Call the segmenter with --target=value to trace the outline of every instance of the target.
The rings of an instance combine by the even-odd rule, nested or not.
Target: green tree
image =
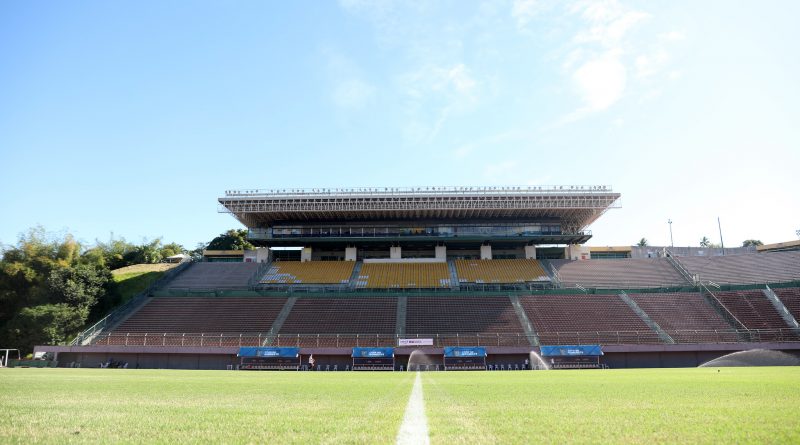
[[[712,246],[712,242],[706,237],[704,236],[701,240],[699,246],[705,248],[710,247]]]
[[[743,241],[742,246],[743,247],[749,247],[762,246],[763,244],[760,240],[750,239]]]
[[[645,247],[649,245],[649,243],[647,239],[643,237],[637,244],[637,246],[641,247]]]
[[[35,227],[19,237],[17,244],[4,249],[2,260],[0,260],[0,325],[10,320],[23,307],[49,303],[50,299],[46,281],[52,270],[61,267],[67,267],[79,257],[80,247],[69,234],[61,239],[57,239],[47,234],[42,227]]]
[[[179,254],[186,253],[188,252],[182,245],[175,243],[170,243],[162,246],[161,251],[162,258],[165,258]]]
[[[58,304],[63,303],[82,310],[87,313],[106,292],[105,286],[113,279],[108,269],[83,264],[79,264],[71,267],[61,267],[53,270],[48,278],[47,283],[51,302]]]
[[[106,244],[97,240],[95,248],[101,251],[105,260],[105,265],[112,270],[134,264],[129,262],[137,249],[136,245],[127,242],[124,238],[114,239],[113,236]]]
[[[183,247],[174,243],[162,246],[160,238],[137,246],[120,239],[111,238],[108,242],[98,242],[87,250],[69,234],[50,234],[41,227],[34,227],[20,237],[14,246],[0,246],[0,344],[14,345],[27,352],[36,344],[67,341],[89,321],[98,319],[121,301],[109,269],[140,263],[155,263],[160,261],[165,253],[181,251]]]
[[[31,351],[36,344],[61,344],[69,340],[79,332],[85,321],[87,315],[86,311],[66,304],[49,304],[23,308],[6,326],[3,333],[5,338],[16,347],[25,351]]]
[[[214,238],[205,248],[209,250],[239,250],[246,249],[248,250],[256,248],[247,239],[247,235],[248,233],[246,229],[232,229]]]
[[[161,239],[159,238],[136,247],[134,251],[127,253],[125,256],[126,265],[135,264],[153,264],[161,262],[163,258],[161,250]]]

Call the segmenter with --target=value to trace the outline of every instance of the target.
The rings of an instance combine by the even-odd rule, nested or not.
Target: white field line
[[[412,445],[422,444],[427,445],[430,443],[422,389],[421,376],[420,372],[418,371],[405,412],[402,424],[398,433],[396,441],[397,445]]]

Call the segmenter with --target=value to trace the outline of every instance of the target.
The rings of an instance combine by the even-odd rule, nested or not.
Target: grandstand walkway
[[[780,315],[784,320],[790,327],[796,328],[800,327],[800,325],[789,309],[783,303],[776,293],[767,285],[763,291],[763,292],[767,298],[773,305]]]
[[[532,324],[520,302],[519,296],[514,295],[510,295],[509,298],[523,328],[526,335],[529,339],[532,346],[539,346],[540,342],[539,338]]]
[[[773,291],[779,298],[783,304],[789,311],[796,320],[800,321],[800,288],[796,287],[790,288],[774,288]]]
[[[270,345],[273,343],[275,336],[281,329],[284,323],[288,317],[296,302],[299,297],[292,296],[287,299],[280,313],[276,317],[272,323],[269,333],[270,335],[264,340],[263,345],[265,346]]]
[[[661,328],[659,324],[652,319],[632,298],[630,298],[626,292],[622,291],[618,295],[649,327],[656,332],[664,343],[671,344],[675,344],[675,340],[666,332]]]

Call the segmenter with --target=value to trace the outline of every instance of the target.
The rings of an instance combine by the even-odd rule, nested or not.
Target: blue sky
[[[229,188],[449,185],[606,184],[623,194],[622,205],[594,223],[592,245],[631,245],[643,237],[658,245],[669,244],[668,217],[673,220],[675,245],[696,245],[704,235],[718,242],[717,217],[721,218],[726,246],[754,237],[767,243],[795,239],[800,225],[800,47],[800,2],[744,2],[714,1],[626,2],[475,1],[411,2],[345,0],[338,2],[1,2],[0,16],[0,243],[10,244],[29,227],[40,224],[52,231],[69,230],[85,242],[122,236],[134,242],[161,237],[190,247],[238,224],[231,216],[217,213],[216,198]]]

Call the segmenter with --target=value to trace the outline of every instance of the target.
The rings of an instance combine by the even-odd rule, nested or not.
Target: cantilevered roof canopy
[[[401,188],[383,187],[312,189],[228,190],[219,200],[222,212],[230,213],[248,228],[268,227],[277,223],[397,221],[410,220],[465,220],[517,219],[522,220],[559,219],[563,226],[577,231],[584,229],[610,208],[618,207],[619,193],[614,193],[610,186],[517,186],[511,187],[421,187]]]

